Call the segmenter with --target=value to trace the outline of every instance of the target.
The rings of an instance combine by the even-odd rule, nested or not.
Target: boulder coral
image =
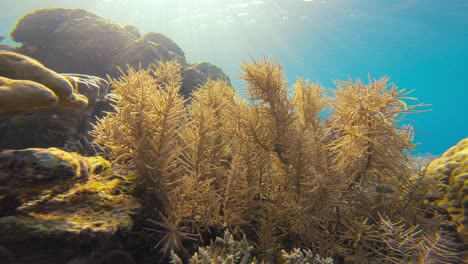
[[[24,55],[8,51],[0,51],[0,76],[6,77],[19,80],[30,80],[44,85],[54,92],[60,99],[64,100],[70,98],[73,93],[73,87],[66,79],[57,73],[47,68],[37,60]]]
[[[24,112],[41,108],[53,107],[58,103],[59,99],[52,91],[43,85],[32,81],[24,80],[14,80],[2,77],[0,77],[0,114],[6,115],[20,112]]]
[[[468,138],[465,138],[444,153],[441,157],[434,160],[427,166],[427,172],[438,181],[436,193],[436,197],[432,197],[431,201],[436,205],[446,210],[456,225],[458,233],[464,242],[468,244]],[[468,253],[466,257],[468,258]]]
[[[81,9],[61,9],[57,8],[39,10],[26,15],[20,19],[11,34],[14,41],[22,43],[18,52],[31,56],[45,63],[48,67],[65,72],[75,72],[85,74],[97,75],[103,77],[108,72],[106,66],[113,67],[109,63],[115,55],[119,53],[126,45],[132,41],[135,37],[118,24]]]
[[[49,69],[36,60],[24,55],[8,51],[0,51],[0,128],[0,149],[39,147],[62,147],[69,142],[73,142],[74,150],[84,153],[93,152],[86,138],[87,131],[91,126],[91,119],[97,103],[104,100],[110,86],[107,81],[98,77],[80,74],[60,74]]]
[[[228,78],[220,68],[208,63],[198,63],[191,65],[187,63],[184,52],[181,47],[168,37],[161,33],[151,32],[141,36],[137,28],[133,26],[122,26],[114,22],[82,9],[67,9],[56,8],[37,10],[22,17],[11,33],[12,39],[22,44],[14,50],[37,59],[53,70],[63,72],[70,72],[98,76],[104,78],[108,75],[115,78],[119,77],[121,73],[116,67],[126,68],[127,65],[137,68],[145,68],[156,61],[162,61],[177,60],[187,71],[184,75],[184,84],[181,92],[187,97],[195,87],[207,81],[208,72],[214,73],[209,68],[215,69],[224,78]],[[212,79],[216,79],[217,74],[211,74]]]
[[[138,67],[146,68],[155,61],[164,61],[177,60],[177,57],[170,53],[165,47],[160,44],[152,42],[144,38],[140,38],[132,42],[123,49],[115,57],[112,62],[112,65],[115,65],[111,72],[111,76],[118,76],[118,71],[117,67],[124,68],[128,65],[132,65]]]
[[[87,107],[89,100],[95,101],[104,97],[103,93],[107,93],[108,85],[106,81],[100,78],[82,75],[62,75],[49,69],[36,60],[24,55],[9,51],[0,51],[0,92],[2,105],[0,103],[0,115],[8,115],[34,111],[40,108],[53,108],[82,109]]]

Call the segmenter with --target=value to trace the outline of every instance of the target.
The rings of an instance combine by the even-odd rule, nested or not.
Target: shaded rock
[[[134,37],[139,38],[141,37],[141,35],[139,31],[135,26],[131,25],[125,25],[123,28],[128,32],[134,36]]]
[[[109,83],[105,80],[99,77],[89,75],[79,74],[61,74],[61,76],[65,77],[72,85],[74,87],[74,91],[86,97],[88,101],[88,108],[93,108],[96,103],[100,101],[106,101],[106,96],[109,90]]]
[[[170,51],[176,54],[181,57],[183,62],[185,63],[185,54],[181,48],[174,42],[171,39],[164,35],[160,33],[150,32],[142,37],[154,43],[160,44]]]
[[[44,149],[30,148],[31,149],[13,150],[8,150],[0,152],[0,186],[18,187],[33,186],[40,184],[48,183],[59,180],[62,181],[72,177],[87,177],[91,168],[88,160],[76,154],[71,153],[55,148]]]
[[[183,81],[182,85],[181,92],[185,97],[189,97],[193,90],[196,89],[207,82],[208,78],[215,80],[222,79],[227,81],[229,85],[231,85],[229,77],[219,68],[212,64],[204,62],[200,63],[195,63],[183,69],[182,73]]]
[[[6,118],[0,119],[0,149],[17,149],[35,147],[40,147],[44,148],[51,147],[63,147],[69,141],[77,141],[86,130],[89,124],[82,125],[88,117],[83,111],[63,109],[45,109],[36,111],[30,114],[13,116]]]
[[[33,57],[41,61],[51,68],[63,72],[73,72],[100,76],[103,77],[114,67],[110,63],[116,55],[120,53],[123,48],[136,37],[116,23],[98,16],[90,12],[80,9],[58,9],[44,9],[25,15],[17,24],[11,35],[14,40],[23,44],[18,49],[19,52]]]
[[[0,246],[0,259],[1,259],[3,264],[9,264],[13,263],[14,259],[14,255],[12,251],[2,246]]]
[[[112,64],[116,67],[113,67],[112,76],[118,76],[119,72],[117,68],[126,69],[127,65],[132,66],[136,68],[146,68],[157,60],[163,61],[174,60],[178,59],[170,53],[164,46],[148,41],[144,37],[133,42],[123,49],[115,58]]]
[[[16,210],[0,218],[0,243],[4,244],[28,241],[30,239],[57,239],[91,237],[101,234],[113,235],[119,230],[129,231],[132,226],[131,215],[139,209],[139,203],[133,198],[122,191],[126,181],[121,177],[115,177],[110,170],[110,163],[99,157],[85,157],[53,148],[47,149],[30,149],[14,151],[5,151],[0,154],[0,174],[2,178],[0,194],[5,197],[16,197]]]
[[[22,203],[21,199],[14,195],[0,195],[0,205],[1,203],[0,210],[0,217],[2,217],[12,215],[16,213],[16,209],[20,206],[22,205]]]
[[[100,264],[134,264],[136,263],[132,257],[128,252],[117,250],[111,252],[101,260]]]

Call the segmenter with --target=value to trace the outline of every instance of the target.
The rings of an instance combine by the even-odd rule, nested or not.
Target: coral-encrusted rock
[[[5,149],[19,149],[35,147],[45,148],[50,147],[63,147],[69,142],[75,142],[80,140],[89,125],[89,121],[86,122],[88,114],[82,110],[54,109],[47,109],[45,110],[38,110],[31,114],[17,116],[13,116],[5,118],[0,118],[0,150]]]
[[[112,236],[118,230],[129,231],[132,226],[131,216],[140,206],[136,200],[122,191],[126,182],[124,178],[114,176],[111,171],[109,162],[99,157],[83,157],[75,153],[70,153],[54,148],[48,149],[30,149],[14,151],[5,151],[0,154],[0,174],[2,178],[0,193],[0,244],[5,245],[19,242],[24,243],[32,239],[59,239],[66,241],[73,239],[81,239],[83,235],[93,237],[99,234]]]
[[[45,67],[39,62],[27,56],[13,52],[7,51],[0,51],[0,115],[8,115],[35,111],[39,108],[83,109],[87,107],[89,109],[93,107],[95,102],[103,99],[108,90],[108,82],[98,77],[83,75],[61,75]],[[88,102],[92,102],[90,106]]]
[[[121,74],[115,68],[119,66],[125,68],[127,64],[138,68],[141,62],[143,68],[157,60],[178,60],[185,68],[187,64],[183,50],[173,41],[163,34],[151,32],[141,37],[137,29],[131,25],[123,27],[109,20],[100,17],[90,12],[79,9],[42,9],[26,15],[18,22],[11,35],[14,40],[23,44],[15,50],[37,59],[49,68],[59,72],[69,72],[93,75],[105,78],[107,74],[117,78]],[[208,63],[202,63],[188,66],[187,71],[184,75],[189,79],[184,81],[184,95],[189,95],[196,85],[203,84],[209,74],[214,79],[227,77],[220,68]]]
[[[90,169],[90,165],[88,161],[77,154],[71,153],[55,148],[43,149],[32,148],[20,150],[7,150],[0,152],[0,186],[19,187],[32,186],[36,186],[37,184],[50,183],[58,180],[63,181],[73,177],[87,177]]]
[[[132,66],[136,68],[147,68],[151,64],[155,63],[155,61],[162,61],[177,60],[177,56],[176,56],[160,44],[154,43],[144,38],[142,38],[132,42],[121,51],[114,59],[112,63],[115,67],[111,74],[114,76],[119,76],[118,72],[117,67],[124,69],[128,66],[126,65]]]
[[[59,74],[45,67],[37,61],[24,55],[0,50],[0,116],[11,116],[13,117],[0,119],[0,149],[5,148],[13,149],[35,147],[64,147],[69,141],[82,153],[92,153],[93,151],[86,139],[87,132],[91,125],[92,116],[96,103],[104,100],[109,88],[108,81],[98,77],[80,74]],[[32,114],[19,116],[21,114],[33,112]]]
[[[92,110],[96,103],[101,101],[105,101],[105,97],[109,90],[109,83],[105,80],[99,77],[89,75],[79,74],[60,74],[65,78],[71,83],[74,88],[75,92],[85,96],[88,100],[88,104],[87,109]]]
[[[131,25],[125,25],[123,28],[128,32],[134,36],[134,37],[139,38],[141,37],[141,35],[139,31],[135,26]]]
[[[52,108],[58,104],[59,100],[56,94],[42,84],[27,80],[14,80],[3,77],[0,76],[0,115],[9,115],[18,113],[22,113],[30,111],[34,111],[41,108]]]
[[[160,33],[150,32],[142,37],[154,43],[160,44],[170,51],[176,54],[182,58],[182,62],[185,62],[185,54],[181,48],[174,42],[171,39],[164,35]]]
[[[42,84],[54,92],[60,99],[64,100],[72,96],[73,92],[73,88],[66,78],[63,77],[57,73],[47,68],[36,60],[24,55],[8,51],[0,51],[0,76],[18,80],[30,80]]]
[[[195,63],[185,68],[182,72],[183,81],[182,86],[181,92],[185,97],[189,97],[192,91],[196,89],[207,82],[208,78],[215,80],[221,79],[227,81],[230,86],[230,79],[221,69],[210,63],[203,62],[201,63]]]
[[[14,40],[22,43],[19,52],[33,57],[41,61],[51,68],[63,72],[73,72],[100,76],[105,78],[105,74],[114,66],[109,64],[116,55],[120,53],[123,48],[136,37],[130,33],[118,24],[81,9],[42,9],[26,15],[17,24],[11,34]]]

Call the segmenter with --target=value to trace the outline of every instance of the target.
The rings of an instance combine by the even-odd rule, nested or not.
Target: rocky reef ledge
[[[16,258],[14,263],[107,263],[105,259],[116,254],[128,255],[119,251],[123,246],[117,237],[121,234],[129,232],[132,228],[132,217],[140,208],[139,202],[124,191],[128,179],[111,171],[109,162],[100,157],[86,157],[55,148],[41,149],[40,147],[20,150],[7,150],[0,153],[0,257]]]

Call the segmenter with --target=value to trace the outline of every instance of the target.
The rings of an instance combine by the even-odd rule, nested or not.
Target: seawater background
[[[188,62],[206,61],[221,67],[231,78],[234,85],[240,92],[245,85],[239,78],[241,61],[250,59],[249,54],[257,58],[263,56],[275,56],[284,66],[291,86],[295,80],[295,76],[303,76],[328,88],[334,88],[333,80],[357,78],[367,81],[369,74],[374,78],[388,75],[397,86],[410,90],[415,89],[413,96],[419,98],[419,102],[431,104],[430,112],[408,116],[414,123],[417,134],[415,141],[420,144],[415,152],[421,154],[427,153],[440,154],[463,138],[468,137],[468,85],[466,81],[468,74],[468,0],[462,0],[267,0],[261,1],[229,0],[67,0],[0,0],[0,35],[7,37],[18,19],[25,14],[41,8],[59,7],[68,8],[83,8],[123,25],[132,23],[143,34],[150,31],[163,33],[175,41],[185,51]]]

